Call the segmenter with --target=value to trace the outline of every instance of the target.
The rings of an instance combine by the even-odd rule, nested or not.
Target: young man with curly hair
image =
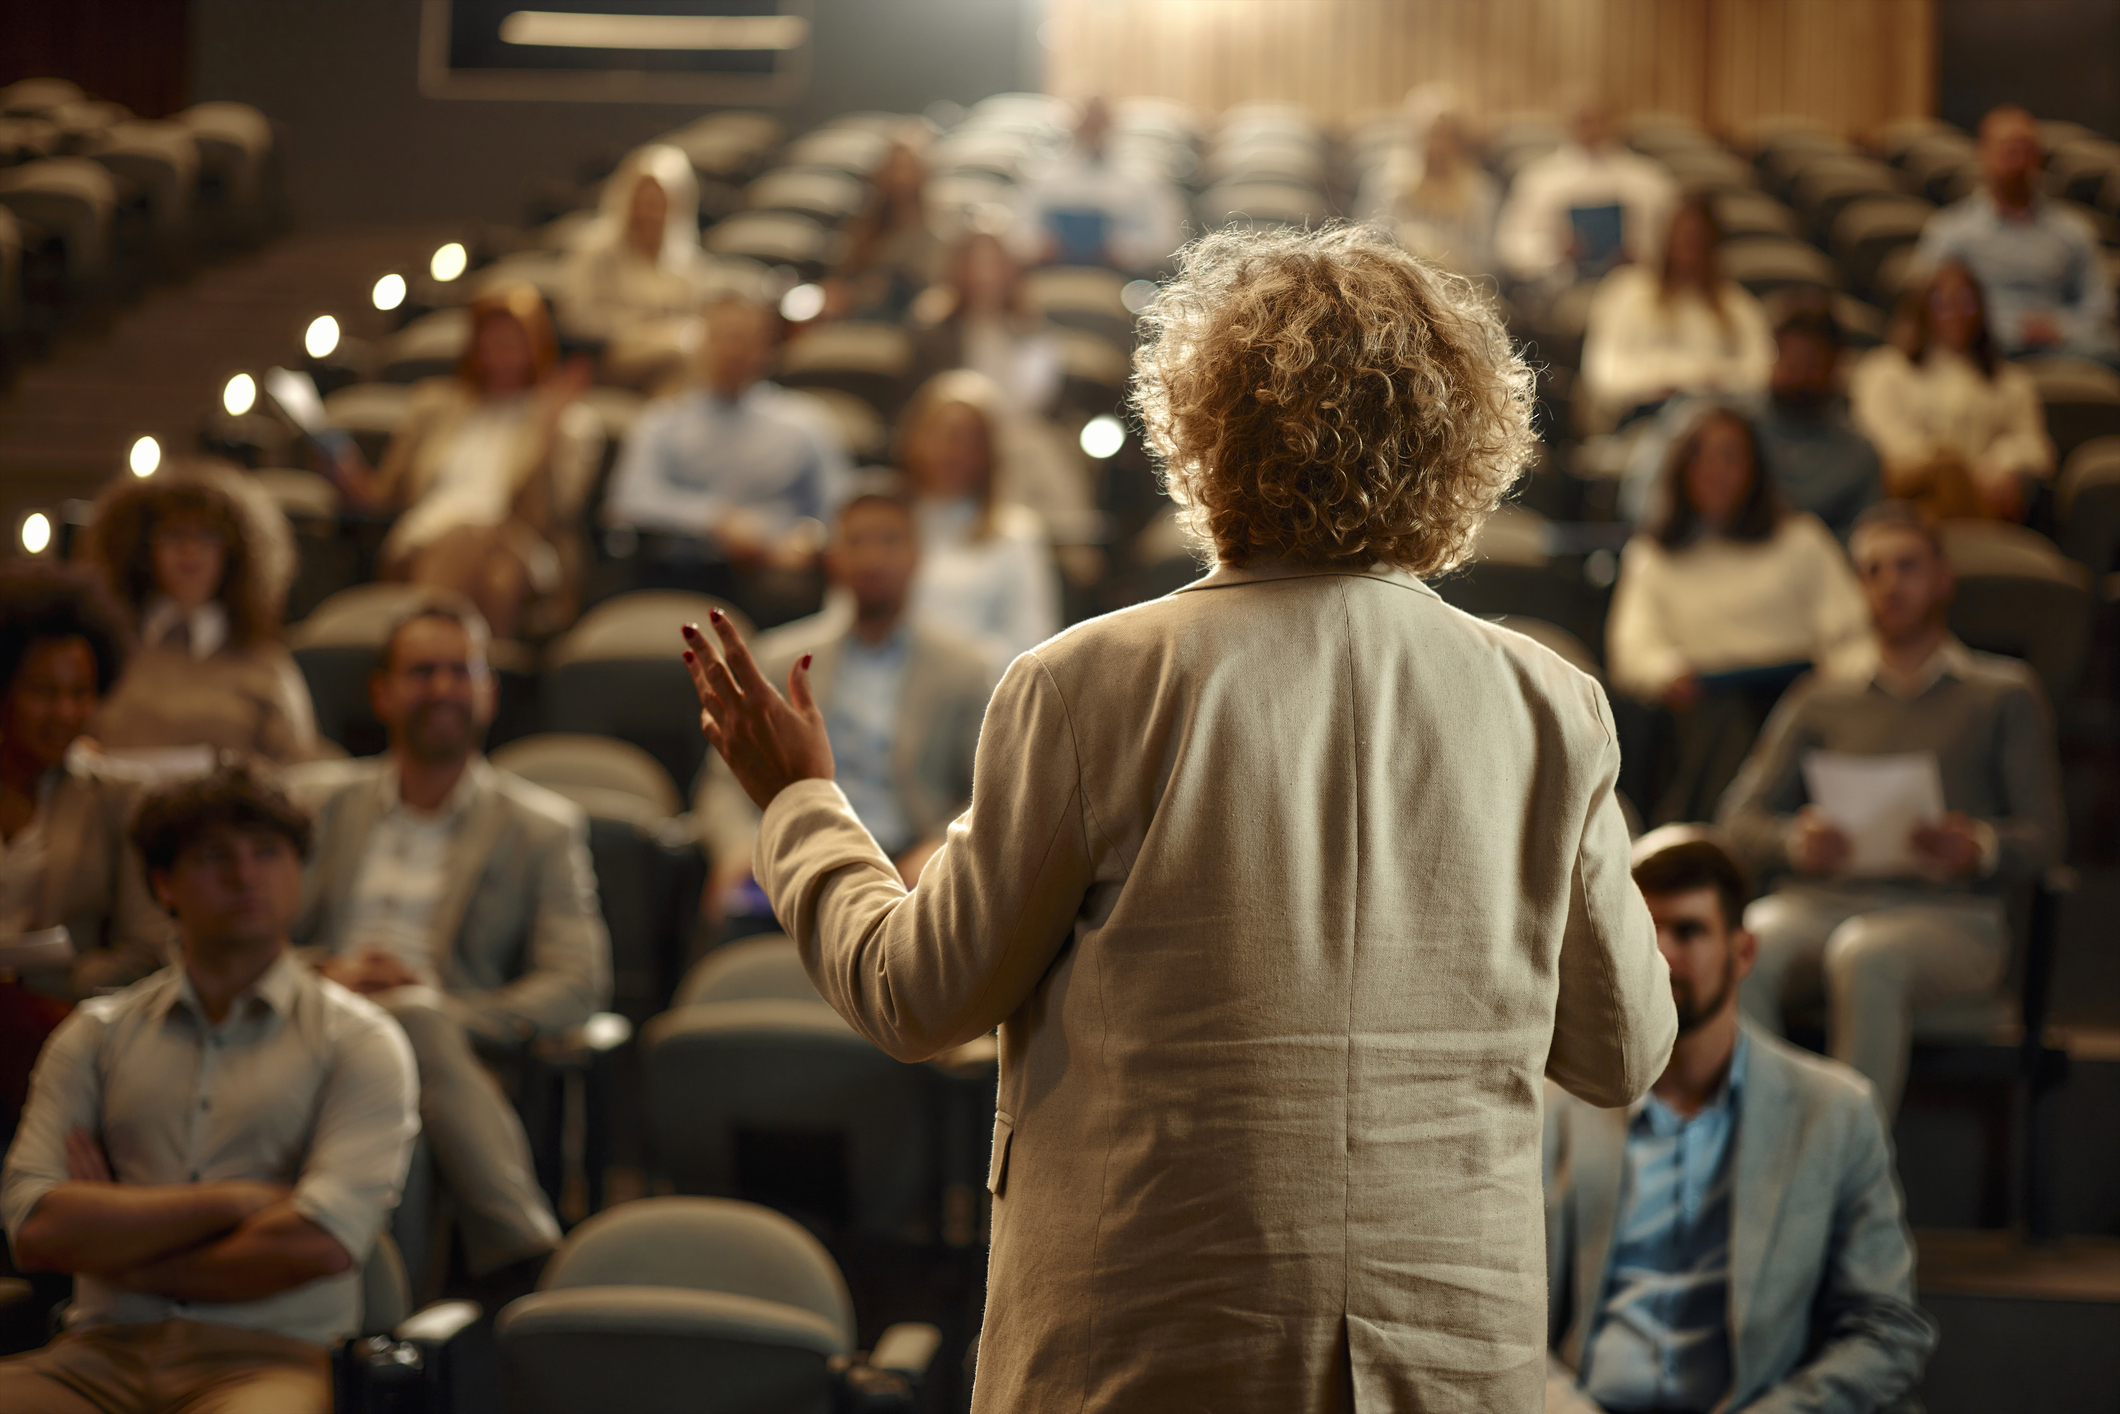
[[[1215,549],[1215,569],[1180,592],[1067,630],[1014,661],[987,709],[969,807],[910,893],[833,782],[832,751],[802,663],[782,700],[724,619],[690,648],[707,734],[763,813],[753,864],[824,997],[890,1054],[917,1061],[1000,1026],[1001,1080],[992,1164],[993,1244],[975,1409],[1535,1409],[1544,1389],[1545,1303],[1539,1120],[1543,1076],[1598,1105],[1629,1104],[1662,1071],[1676,1030],[1669,981],[1630,867],[1610,715],[1597,684],[1526,638],[1450,608],[1420,580],[1456,566],[1531,451],[1531,377],[1476,288],[1357,228],[1202,238],[1149,311],[1134,397],[1175,496]]]

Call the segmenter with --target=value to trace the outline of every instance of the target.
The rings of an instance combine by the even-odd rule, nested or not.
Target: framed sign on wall
[[[800,98],[809,81],[813,13],[810,0],[423,0],[419,69],[420,92],[432,98],[732,105],[786,104]]]

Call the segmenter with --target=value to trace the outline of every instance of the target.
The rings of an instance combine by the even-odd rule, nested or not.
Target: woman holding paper
[[[1783,689],[1810,666],[1835,667],[1866,655],[1865,613],[1859,589],[1837,540],[1815,516],[1788,508],[1761,467],[1757,437],[1747,417],[1719,406],[1704,412],[1673,445],[1666,459],[1650,516],[1624,549],[1607,627],[1607,660],[1612,686],[1629,697],[1668,709],[1668,729],[1647,758],[1661,757],[1655,785],[1638,800],[1655,824],[1707,818]]]
[[[1359,229],[1203,237],[1150,311],[1134,396],[1183,505],[1219,560],[1209,575],[1173,595],[1077,626],[1017,657],[994,695],[980,736],[971,803],[910,893],[832,783],[832,751],[801,663],[780,698],[724,618],[689,643],[708,736],[763,814],[754,869],[822,995],[861,1033],[900,1060],[920,1060],[1001,1028],[989,1294],[973,1403],[977,1411],[1536,1408],[1544,1387],[1546,1333],[1539,1097],[1545,1075],[1600,1105],[1626,1105],[1662,1070],[1676,1028],[1669,983],[1630,870],[1610,723],[1597,685],[1524,637],[1450,608],[1419,580],[1457,564],[1531,450],[1530,376],[1476,288]]]

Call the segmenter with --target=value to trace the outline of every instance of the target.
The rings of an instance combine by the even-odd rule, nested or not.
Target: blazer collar
[[[1431,588],[1407,572],[1379,564],[1364,569],[1291,561],[1260,561],[1241,566],[1221,563],[1197,580],[1181,588],[1179,593],[1231,587],[1242,584],[1311,577],[1352,577],[1372,579],[1394,584],[1433,598],[1439,598]]]

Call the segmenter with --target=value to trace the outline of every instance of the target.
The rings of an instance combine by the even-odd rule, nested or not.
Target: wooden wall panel
[[[1622,110],[1683,113],[1727,133],[1765,116],[1797,113],[1853,136],[1891,119],[1934,113],[1935,0],[1048,0],[1047,88],[1062,95],[1169,96],[1213,112],[1241,102],[1296,102],[1337,121],[1392,108],[1410,88],[1429,83],[1449,84],[1465,112],[1477,116],[1550,108],[1569,90],[1600,91]]]

